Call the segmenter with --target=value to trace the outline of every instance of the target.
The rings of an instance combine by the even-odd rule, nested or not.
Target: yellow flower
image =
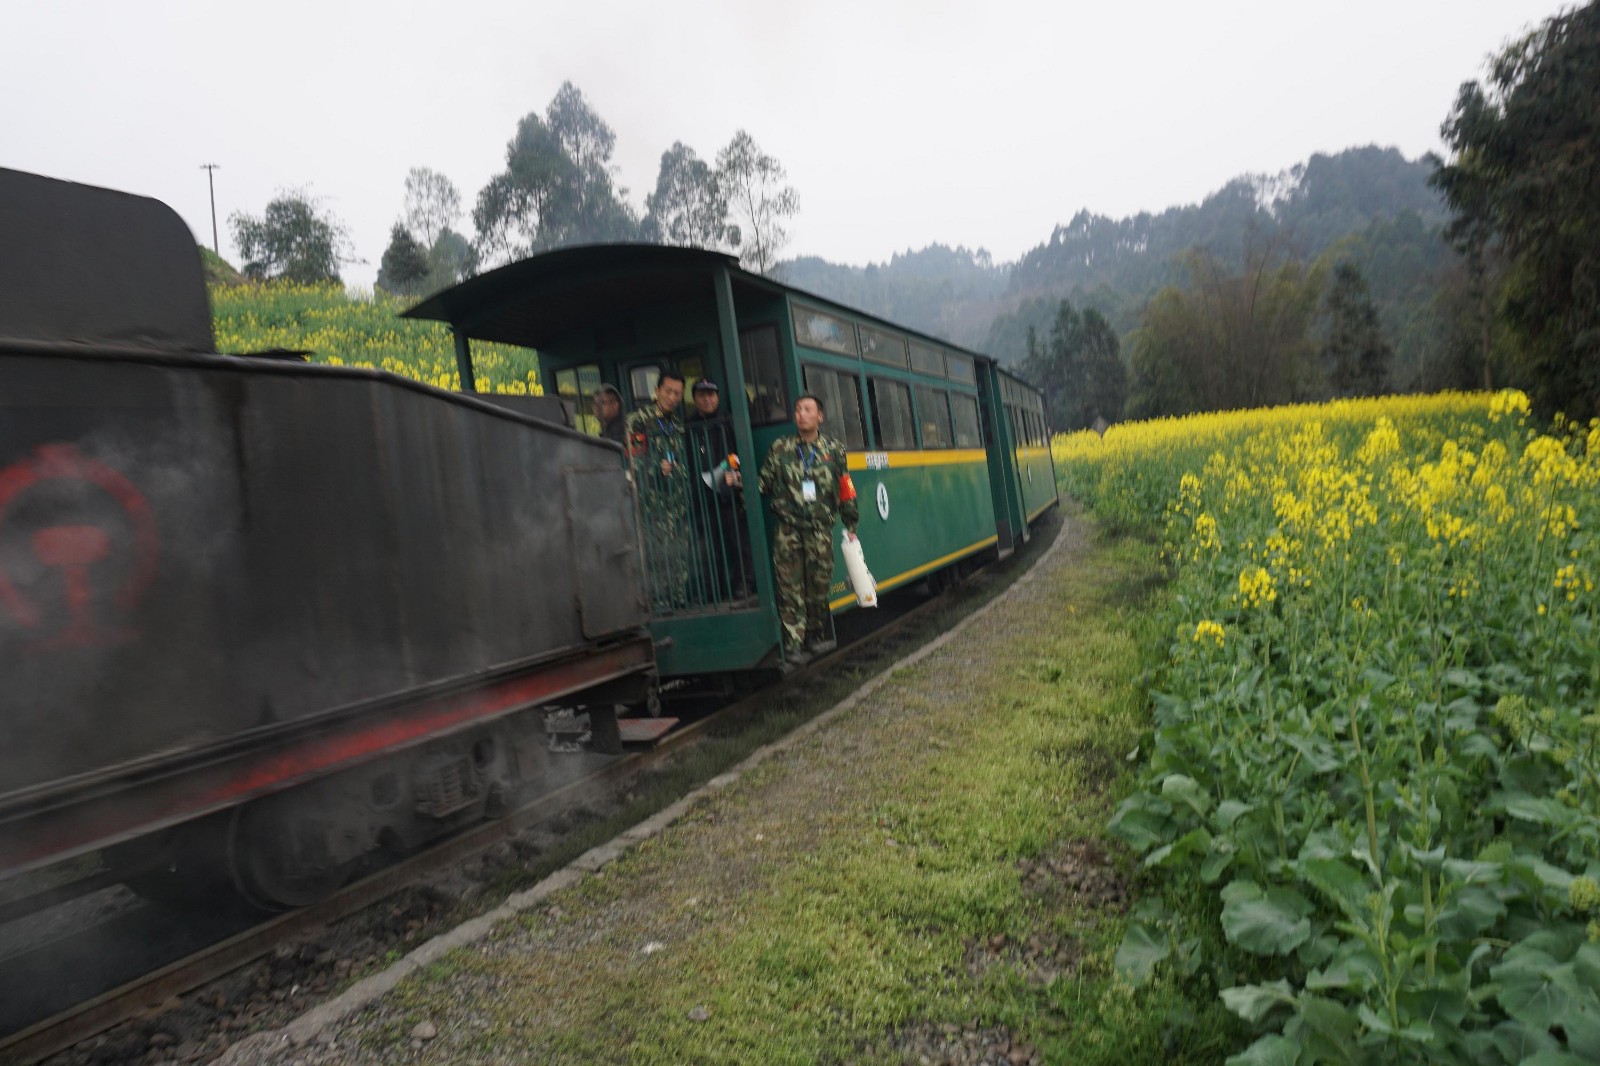
[[[1223,646],[1225,638],[1225,630],[1218,622],[1207,619],[1197,622],[1192,639],[1195,643],[1206,639],[1213,640],[1218,647]]]
[[[1238,582],[1238,600],[1246,606],[1253,607],[1276,601],[1277,595],[1271,574],[1263,567],[1255,567],[1242,569]]]
[[[1531,412],[1530,402],[1525,394],[1519,390],[1507,389],[1497,393],[1491,398],[1489,406],[1489,417],[1492,422],[1498,422],[1508,417],[1515,416],[1526,418]]]

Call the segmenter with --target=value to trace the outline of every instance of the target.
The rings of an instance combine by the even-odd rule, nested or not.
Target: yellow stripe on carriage
[[[897,586],[967,555],[997,543],[997,536],[991,536],[961,549],[882,581],[877,582],[877,589],[881,592]],[[830,609],[835,609],[852,602],[856,599],[854,592],[829,602]]]
[[[931,450],[853,452],[848,455],[848,469],[853,472],[862,472],[871,469],[898,469],[924,466],[986,462],[988,453],[983,449],[937,449]],[[881,464],[869,467],[868,455],[881,458]]]

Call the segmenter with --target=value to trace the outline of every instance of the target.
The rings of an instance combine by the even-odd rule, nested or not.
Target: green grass
[[[425,1016],[441,1025],[441,1037],[422,1052],[432,1061],[466,1061],[512,1048],[529,1060],[585,1062],[899,1062],[894,1034],[925,1023],[1005,1025],[1052,1062],[1215,1062],[1238,1038],[1213,989],[1168,978],[1134,991],[1115,978],[1111,961],[1127,921],[1118,908],[1064,893],[1043,895],[1025,890],[1020,864],[1082,841],[1097,841],[1148,723],[1139,677],[1161,591],[1148,543],[1091,540],[1042,587],[1038,622],[999,633],[981,622],[962,634],[989,644],[969,670],[945,660],[901,671],[859,708],[789,754],[765,762],[736,788],[708,799],[677,826],[478,948],[460,952],[395,992],[403,1023],[366,1033],[372,1052]],[[1041,935],[1076,946],[1080,968],[1040,987],[1002,950],[975,974],[968,966],[974,943],[1022,944]],[[773,717],[774,733],[808,714],[791,707]],[[1128,860],[1113,853],[1116,877],[1135,877]],[[1183,916],[1184,898],[1168,898],[1167,905]],[[478,1027],[454,1026],[468,1012]]]

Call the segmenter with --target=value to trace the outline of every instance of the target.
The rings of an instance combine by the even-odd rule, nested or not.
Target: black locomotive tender
[[[615,445],[562,426],[559,408],[542,418],[374,371],[216,354],[202,270],[187,226],[163,203],[0,169],[0,754],[0,879],[96,850],[146,890],[194,891],[223,880],[265,907],[293,906],[328,892],[372,852],[409,848],[486,814],[521,785],[554,773],[541,708],[644,702],[654,661],[640,574],[636,501]],[[595,710],[596,736],[614,740],[615,721]]]

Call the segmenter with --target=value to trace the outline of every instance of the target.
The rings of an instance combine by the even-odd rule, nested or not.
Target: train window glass
[[[661,367],[654,363],[633,366],[628,373],[629,391],[634,409],[642,409],[652,401],[655,389],[660,377]]]
[[[982,441],[977,400],[973,397],[957,393],[950,396],[953,418],[953,435],[956,448],[975,448],[982,447]]]
[[[862,357],[871,361],[899,367],[908,366],[907,340],[903,335],[867,325],[860,325],[858,329],[860,340]]]
[[[743,366],[745,390],[751,423],[755,426],[769,425],[790,420],[790,411],[784,379],[777,326],[768,325],[743,330],[739,337],[739,348]]]
[[[675,361],[678,370],[684,376],[685,384],[685,396],[686,402],[692,395],[692,389],[694,384],[705,376],[705,364],[704,355],[698,350],[696,354],[679,357]]]
[[[944,355],[941,350],[926,343],[913,340],[910,343],[910,358],[913,369],[934,376],[945,377]]]
[[[914,449],[916,445],[909,387],[902,383],[876,377],[868,379],[872,417],[878,448],[885,450],[899,450]]]
[[[598,421],[593,415],[590,400],[601,383],[599,367],[593,364],[555,371],[556,392],[570,415],[573,427],[597,436],[601,430]]]
[[[824,402],[824,431],[843,441],[849,450],[860,451],[867,447],[858,379],[856,375],[810,364],[802,367],[806,391],[819,396]]]
[[[973,360],[969,357],[946,352],[946,367],[947,375],[951,380],[969,384],[975,383],[975,370]]]
[[[921,431],[922,447],[927,448],[952,448],[953,440],[948,395],[943,389],[919,385],[915,389],[918,421]]]
[[[793,307],[793,321],[796,343],[805,346],[835,352],[853,357],[857,356],[855,326],[844,318],[798,304]]]

